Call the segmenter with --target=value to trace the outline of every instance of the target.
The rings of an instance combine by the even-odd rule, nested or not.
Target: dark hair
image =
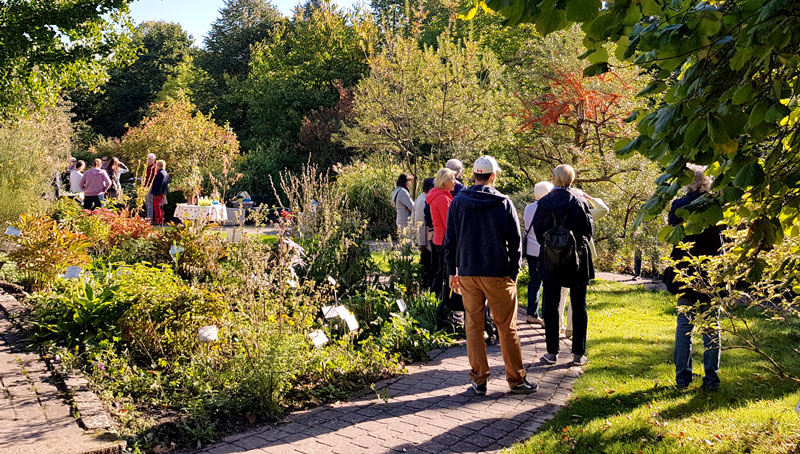
[[[430,190],[434,188],[434,184],[435,180],[434,178],[427,178],[423,180],[423,183],[422,188],[424,193],[426,193],[430,191]]]
[[[82,160],[78,160],[75,165],[76,170],[79,169],[83,168],[85,166],[85,162]]]
[[[403,173],[398,176],[396,183],[396,186],[399,187],[407,188],[408,184],[408,181],[413,178],[412,177],[405,173]]]
[[[488,182],[492,174],[483,174],[473,173],[473,178],[476,183],[484,183]]]

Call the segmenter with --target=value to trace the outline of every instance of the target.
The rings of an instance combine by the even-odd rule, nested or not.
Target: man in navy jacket
[[[472,386],[477,394],[485,394],[489,370],[483,333],[485,301],[488,301],[492,316],[498,328],[501,350],[505,365],[506,379],[512,393],[530,393],[536,391],[536,385],[528,383],[522,360],[520,340],[517,331],[517,296],[516,279],[520,268],[521,244],[519,220],[512,201],[493,187],[500,169],[495,159],[490,156],[481,156],[475,163],[473,168],[475,185],[460,191],[449,207],[444,244],[446,271],[449,276],[450,287],[461,292],[465,309],[467,344],[467,351],[471,369]]]

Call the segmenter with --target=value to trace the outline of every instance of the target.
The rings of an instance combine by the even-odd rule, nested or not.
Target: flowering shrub
[[[41,290],[49,287],[60,273],[64,271],[67,266],[78,266],[87,264],[90,260],[87,250],[92,244],[86,236],[61,227],[52,219],[44,215],[33,215],[23,214],[13,226],[21,232],[20,236],[11,237],[16,248],[8,255],[16,264],[18,269],[22,276],[23,285],[32,290]]]
[[[101,208],[93,211],[86,211],[84,215],[98,218],[109,227],[108,243],[112,246],[115,246],[126,240],[132,239],[147,238],[153,235],[153,228],[147,220],[139,216],[131,216],[129,211],[124,209],[119,211],[116,211],[105,208]]]

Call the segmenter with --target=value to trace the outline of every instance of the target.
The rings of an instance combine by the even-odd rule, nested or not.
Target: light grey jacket
[[[397,186],[391,196],[391,203],[395,206],[397,214],[396,221],[397,226],[405,228],[408,227],[409,220],[414,210],[414,204],[407,189]]]

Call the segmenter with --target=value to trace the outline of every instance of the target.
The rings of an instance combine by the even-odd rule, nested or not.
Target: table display
[[[178,204],[175,210],[174,217],[183,220],[181,221],[192,220],[198,220],[208,222],[222,223],[228,219],[226,207],[221,204],[213,204],[209,206],[189,205],[191,204],[182,203],[184,204]]]

